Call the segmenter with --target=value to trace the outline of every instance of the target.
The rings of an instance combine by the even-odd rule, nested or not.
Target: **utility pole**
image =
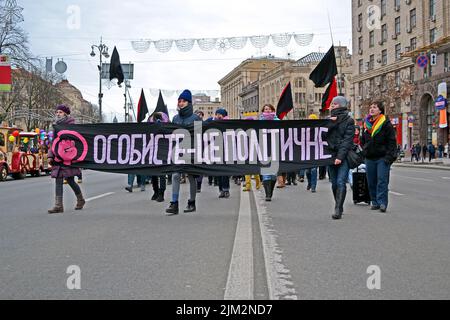
[[[96,55],[94,48],[98,50],[99,51],[99,55],[100,65],[98,66],[99,72],[99,91],[98,100],[99,108],[100,122],[104,121],[103,120],[102,115],[102,100],[103,96],[102,89],[102,57],[109,58],[108,47],[102,43],[102,37],[99,45],[92,45],[91,48],[92,50],[90,54],[91,57],[95,57]]]

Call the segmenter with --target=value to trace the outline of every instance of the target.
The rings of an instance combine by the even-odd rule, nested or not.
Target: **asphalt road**
[[[65,185],[65,214],[51,216],[46,213],[53,203],[53,182],[49,177],[31,178],[21,181],[0,182],[0,299],[173,299],[177,300],[234,299],[450,299],[450,171],[393,168],[388,214],[370,212],[367,206],[353,204],[349,195],[343,221],[331,221],[332,205],[330,187],[327,181],[320,182],[317,195],[306,192],[305,184],[276,191],[274,201],[268,205],[262,201],[262,192],[243,193],[238,186],[232,186],[232,199],[222,200],[217,199],[218,191],[204,182],[203,192],[198,196],[198,213],[166,217],[164,211],[168,203],[159,204],[150,201],[151,191],[141,192],[138,188],[131,194],[124,191],[126,176],[85,171],[82,187],[89,200],[84,211],[74,212],[75,198]],[[67,286],[67,268],[74,265],[81,269],[81,290],[69,290]],[[379,266],[381,290],[368,290],[369,266]],[[181,207],[185,206],[188,185],[182,185]]]

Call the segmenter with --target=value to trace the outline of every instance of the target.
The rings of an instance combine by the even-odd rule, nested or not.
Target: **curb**
[[[405,164],[398,164],[394,163],[392,167],[405,168],[426,169],[435,170],[443,170],[450,171],[450,166],[446,166],[428,165],[415,165],[409,164],[411,165]]]

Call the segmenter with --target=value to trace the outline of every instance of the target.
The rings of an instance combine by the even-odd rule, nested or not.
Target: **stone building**
[[[205,115],[204,120],[205,120],[211,117],[214,117],[216,110],[220,108],[222,106],[220,101],[218,97],[213,101],[211,101],[211,97],[205,94],[199,94],[193,96],[193,104],[194,110],[202,111]]]
[[[450,1],[443,0],[352,0],[353,33],[353,96],[360,118],[364,115],[371,100],[380,99],[385,100],[387,112],[397,130],[398,143],[404,146],[416,143],[446,143],[448,139],[448,129],[437,129],[437,113],[434,107],[434,102],[437,97],[437,88],[440,83],[445,82],[450,85],[449,59],[450,43]],[[419,67],[417,60],[420,55],[425,55],[427,63]]]

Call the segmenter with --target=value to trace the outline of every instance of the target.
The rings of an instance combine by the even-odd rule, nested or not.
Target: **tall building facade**
[[[398,144],[410,146],[416,143],[447,143],[449,139],[448,129],[438,129],[438,113],[433,105],[438,95],[438,84],[445,82],[450,86],[449,58],[450,44],[450,1],[446,0],[352,0],[353,76],[353,100],[356,105],[356,117],[360,119],[364,117],[371,101],[380,99],[385,102],[388,115],[397,130]]]

